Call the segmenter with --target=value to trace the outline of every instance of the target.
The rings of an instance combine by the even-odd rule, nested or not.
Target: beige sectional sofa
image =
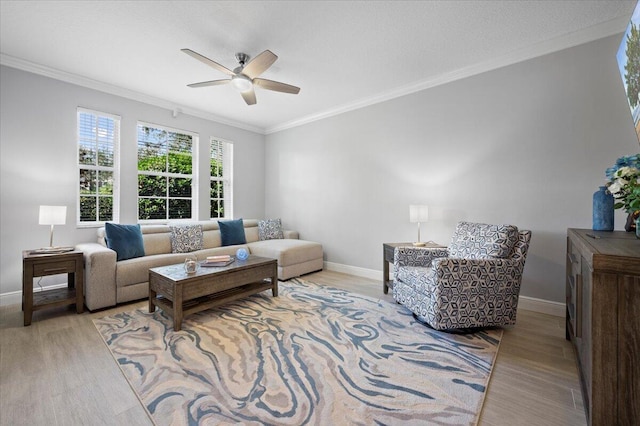
[[[241,245],[221,246],[221,237],[217,221],[198,222],[194,223],[202,225],[203,249],[189,253],[173,253],[170,238],[171,230],[169,225],[141,225],[145,256],[117,261],[116,252],[106,247],[105,239],[105,228],[99,228],[97,232],[97,242],[77,244],[76,249],[83,251],[85,264],[84,287],[85,303],[89,310],[94,310],[113,306],[119,303],[136,300],[148,297],[148,272],[150,268],[184,262],[186,255],[194,255],[200,260],[204,260],[207,256],[225,254],[234,255],[239,248],[244,247],[252,254],[276,259],[278,263],[278,279],[283,280],[323,269],[323,250],[321,244],[298,239],[298,232],[283,230],[284,239],[259,240],[258,220],[243,220],[246,243]]]

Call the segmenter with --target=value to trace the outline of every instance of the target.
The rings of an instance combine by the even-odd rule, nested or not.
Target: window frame
[[[224,220],[233,218],[233,147],[233,142],[220,138],[211,136],[209,142],[209,184],[208,197],[209,201],[208,210],[210,220]],[[220,144],[222,148],[222,156],[221,160],[223,164],[223,172],[222,177],[211,175],[211,164],[214,159],[213,154],[213,147],[216,142]],[[223,201],[223,217],[213,217],[211,214],[213,201]],[[223,198],[212,197],[211,190],[211,186],[213,182],[222,182],[223,188]]]
[[[76,227],[98,227],[103,226],[107,222],[118,222],[120,215],[120,156],[121,134],[121,116],[104,112],[81,107],[77,107],[76,116],[76,163],[77,167],[76,204]],[[113,120],[114,124],[113,151],[113,166],[102,166],[98,164],[97,156],[95,165],[82,164],[80,160],[81,136],[80,122],[81,114],[86,114],[96,116],[96,123],[101,118]],[[100,187],[96,183],[96,193],[91,195],[81,192],[80,172],[83,170],[90,170],[98,172],[111,172],[113,177],[113,187],[111,196],[112,200],[112,217],[108,220],[99,220]],[[96,209],[96,220],[92,221],[81,221],[81,197],[94,196],[97,198]],[[95,146],[97,154],[99,144],[98,137],[98,133],[96,132]]]
[[[198,181],[198,158],[199,134],[191,131],[180,129],[143,121],[137,121],[136,129],[136,212],[137,222],[142,224],[149,223],[167,223],[171,221],[179,220],[183,221],[196,220],[198,216],[198,190],[199,186]],[[190,175],[168,172],[142,171],[139,167],[139,130],[140,126],[173,133],[191,136],[191,147],[192,169]],[[140,198],[161,198],[159,197],[141,197],[138,185],[140,175],[155,176],[160,176],[168,178],[187,178],[191,180],[191,197],[169,197],[169,187],[167,186],[164,198],[168,203],[169,199],[183,198],[191,200],[191,217],[179,218],[169,218],[169,207],[167,204],[167,213],[164,219],[140,219]]]

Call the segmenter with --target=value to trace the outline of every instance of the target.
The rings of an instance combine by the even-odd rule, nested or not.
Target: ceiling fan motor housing
[[[235,56],[238,62],[240,63],[241,67],[245,67],[243,66],[249,61],[250,57],[250,56],[244,53],[240,52],[239,52],[235,54]]]

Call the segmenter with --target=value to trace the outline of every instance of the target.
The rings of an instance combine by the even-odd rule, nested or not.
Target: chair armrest
[[[84,288],[85,304],[90,311],[116,305],[116,264],[117,256],[116,252],[97,243],[83,243],[76,245],[76,250],[83,251],[84,265]]]
[[[477,292],[484,292],[497,287],[505,289],[510,288],[509,293],[518,295],[522,276],[523,262],[515,259],[473,259],[447,258],[445,259],[435,259],[432,263],[436,278],[440,284],[445,283],[445,287],[456,287],[463,290],[469,289],[473,287]]]
[[[396,247],[394,251],[394,269],[403,266],[407,266],[430,267],[433,260],[439,258],[446,257],[448,256],[448,252],[447,248],[419,247],[407,247]]]

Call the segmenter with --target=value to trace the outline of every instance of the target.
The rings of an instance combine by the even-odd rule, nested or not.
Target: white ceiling
[[[267,133],[408,93],[623,31],[629,20],[636,1],[377,1],[373,2],[335,1],[11,1],[1,0],[0,5],[0,63],[199,116],[214,119],[259,132]],[[179,51],[186,46],[232,69],[236,66],[235,53],[241,51],[254,56],[267,48],[280,57],[261,77],[301,86],[299,96],[256,89],[258,104],[248,107],[231,85],[195,89],[187,88],[188,83],[227,77]]]

